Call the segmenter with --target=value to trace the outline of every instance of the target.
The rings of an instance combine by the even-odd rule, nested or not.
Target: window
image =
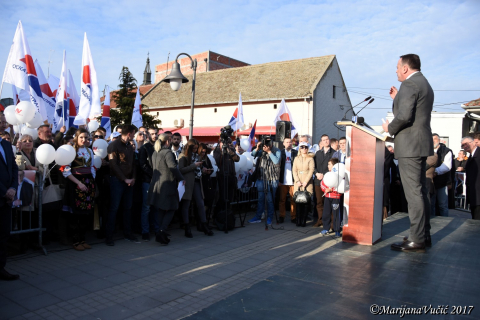
[[[217,113],[217,108],[214,108],[214,113]]]
[[[277,104],[274,104],[273,108],[276,109],[277,109]]]
[[[155,113],[158,115],[156,116],[159,116],[159,112]]]
[[[333,99],[337,98],[336,97],[336,93],[335,95],[336,91],[335,93],[336,89],[335,91],[336,87],[337,86],[333,85]]]

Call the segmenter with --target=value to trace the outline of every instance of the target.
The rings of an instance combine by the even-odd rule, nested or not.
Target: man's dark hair
[[[174,131],[173,136],[181,137],[181,134],[177,132],[175,132]]]
[[[123,126],[125,125],[120,124],[122,125],[118,125],[115,129],[116,132],[118,132],[118,128],[119,129],[123,131]]]
[[[327,162],[333,163],[331,164],[334,165],[338,163],[339,161],[339,159],[335,158],[329,158],[331,159]]]
[[[37,129],[38,132],[41,128],[46,128],[44,127],[50,128],[50,125],[46,124],[42,124],[44,125],[40,125]]]
[[[474,132],[473,139],[475,139],[480,140],[480,132],[476,132],[475,134]]]
[[[143,128],[146,129],[147,129],[145,126],[141,126],[137,129],[139,130]]]
[[[72,126],[72,127],[69,128],[65,134],[67,136],[75,136],[75,135],[77,128],[76,128]]]
[[[402,59],[402,64],[406,64],[408,65],[410,69],[415,70],[421,71],[421,64],[419,56],[415,54],[406,54],[399,57]]]
[[[65,145],[66,143],[74,138],[73,136],[69,136],[67,135],[63,137],[62,141],[62,145]]]
[[[164,131],[163,134],[167,134],[172,135],[172,132],[170,131]]]
[[[331,140],[330,138],[330,144],[333,144],[337,142],[338,140],[336,138],[332,138]]]
[[[433,137],[435,136],[439,138],[441,137],[436,133],[433,133],[432,136]]]
[[[126,124],[122,126],[122,135],[125,135],[129,133],[134,133],[136,131],[136,127],[130,124]]]
[[[100,127],[96,130],[98,131],[99,130],[105,133],[106,133],[106,129],[104,127]]]
[[[6,131],[5,130],[3,134],[0,135],[3,137],[8,135],[9,137],[10,135],[10,133]]]
[[[339,138],[339,142],[341,140],[346,140],[346,138],[347,137],[343,136]]]
[[[324,134],[322,135],[320,141],[323,137],[327,136],[325,137],[329,137],[328,134]]]

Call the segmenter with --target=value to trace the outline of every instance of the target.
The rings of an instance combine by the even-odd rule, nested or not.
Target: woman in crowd
[[[203,168],[206,168],[206,171],[202,175],[202,184],[204,196],[204,204],[207,208],[206,210],[207,216],[210,216],[211,211],[216,192],[216,177],[211,177],[214,170],[211,162],[207,155],[212,151],[204,143],[200,143],[198,150],[199,159],[203,164]]]
[[[190,227],[189,220],[189,209],[192,196],[195,201],[202,225],[203,230],[206,235],[212,236],[213,234],[206,222],[206,219],[204,203],[204,197],[202,183],[202,174],[209,172],[207,168],[202,167],[202,161],[200,161],[198,153],[198,142],[194,139],[190,139],[187,143],[179,157],[178,162],[178,166],[180,171],[186,180],[186,189],[181,201],[181,209],[183,221],[185,224],[185,236],[189,238],[193,237]]]
[[[72,232],[73,248],[79,252],[92,247],[85,242],[85,236],[90,220],[91,215],[94,209],[95,185],[94,181],[96,173],[93,163],[93,152],[85,146],[90,135],[86,129],[81,128],[77,130],[74,139],[74,148],[76,152],[76,157],[70,165],[63,167],[63,175],[67,180],[65,194],[65,202],[64,211],[70,211],[69,224]]]
[[[299,145],[299,153],[295,160],[293,164],[292,171],[294,178],[294,193],[299,190],[305,190],[313,195],[313,174],[315,166],[314,161],[314,153],[308,153],[310,146],[307,142],[301,142]],[[308,204],[296,204],[297,220],[297,226],[305,227],[306,223],[306,219],[308,211]]]
[[[39,170],[40,164],[36,162],[35,155],[36,150],[33,146],[33,140],[32,136],[26,134],[22,136],[20,140],[21,146],[21,150],[17,150],[16,161],[19,170],[35,170],[35,171]]]
[[[100,168],[96,168],[96,175],[95,180],[97,189],[95,203],[96,201],[97,210],[94,217],[98,216],[98,220],[94,222],[97,223],[97,221],[100,228],[96,230],[97,238],[101,239],[105,238],[105,234],[107,217],[109,211],[110,201],[110,187],[109,183],[110,169],[108,160],[108,156],[102,159]],[[105,140],[105,133],[102,129],[104,128],[99,128],[94,132],[93,137],[92,143],[90,148],[93,148],[93,143],[97,140]]]
[[[146,136],[147,133],[145,131],[139,130],[134,136],[134,141],[136,148],[137,153],[138,151],[141,147],[142,147],[145,142],[147,137]]]
[[[154,146],[155,151],[152,156],[152,165],[153,173],[148,194],[148,200],[149,204],[155,206],[159,211],[159,220],[160,230],[156,236],[156,241],[167,246],[170,241],[167,236],[166,231],[171,221],[175,211],[179,208],[177,185],[178,181],[182,181],[185,186],[184,178],[177,167],[175,156],[170,149],[170,142],[166,134],[160,134]]]

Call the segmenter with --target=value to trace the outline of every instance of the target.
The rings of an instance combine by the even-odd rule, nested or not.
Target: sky
[[[141,85],[148,52],[150,56],[152,72],[155,65],[165,63],[170,52],[170,61],[180,52],[194,54],[210,50],[252,64],[299,59],[334,54],[337,58],[352,104],[356,104],[371,94],[376,100],[360,113],[370,125],[379,125],[393,104],[388,94],[390,86],[400,87],[395,72],[399,56],[408,53],[418,53],[422,62],[422,70],[435,92],[434,110],[438,112],[462,112],[461,103],[480,98],[480,1],[395,1],[280,1],[164,1],[160,0],[114,1],[12,1],[0,0],[0,70],[6,62],[17,24],[21,20],[34,59],[38,59],[44,72],[60,77],[63,50],[66,50],[67,62],[78,90],[80,86],[83,38],[86,31],[97,73],[100,90],[106,85],[117,89],[121,68],[126,65]],[[10,85],[5,84],[1,98],[12,97]]]

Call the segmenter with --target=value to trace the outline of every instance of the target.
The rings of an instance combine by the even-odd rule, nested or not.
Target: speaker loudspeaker
[[[277,121],[276,126],[276,136],[275,141],[284,143],[283,142],[283,140],[286,138],[291,138],[291,122],[289,121]]]

